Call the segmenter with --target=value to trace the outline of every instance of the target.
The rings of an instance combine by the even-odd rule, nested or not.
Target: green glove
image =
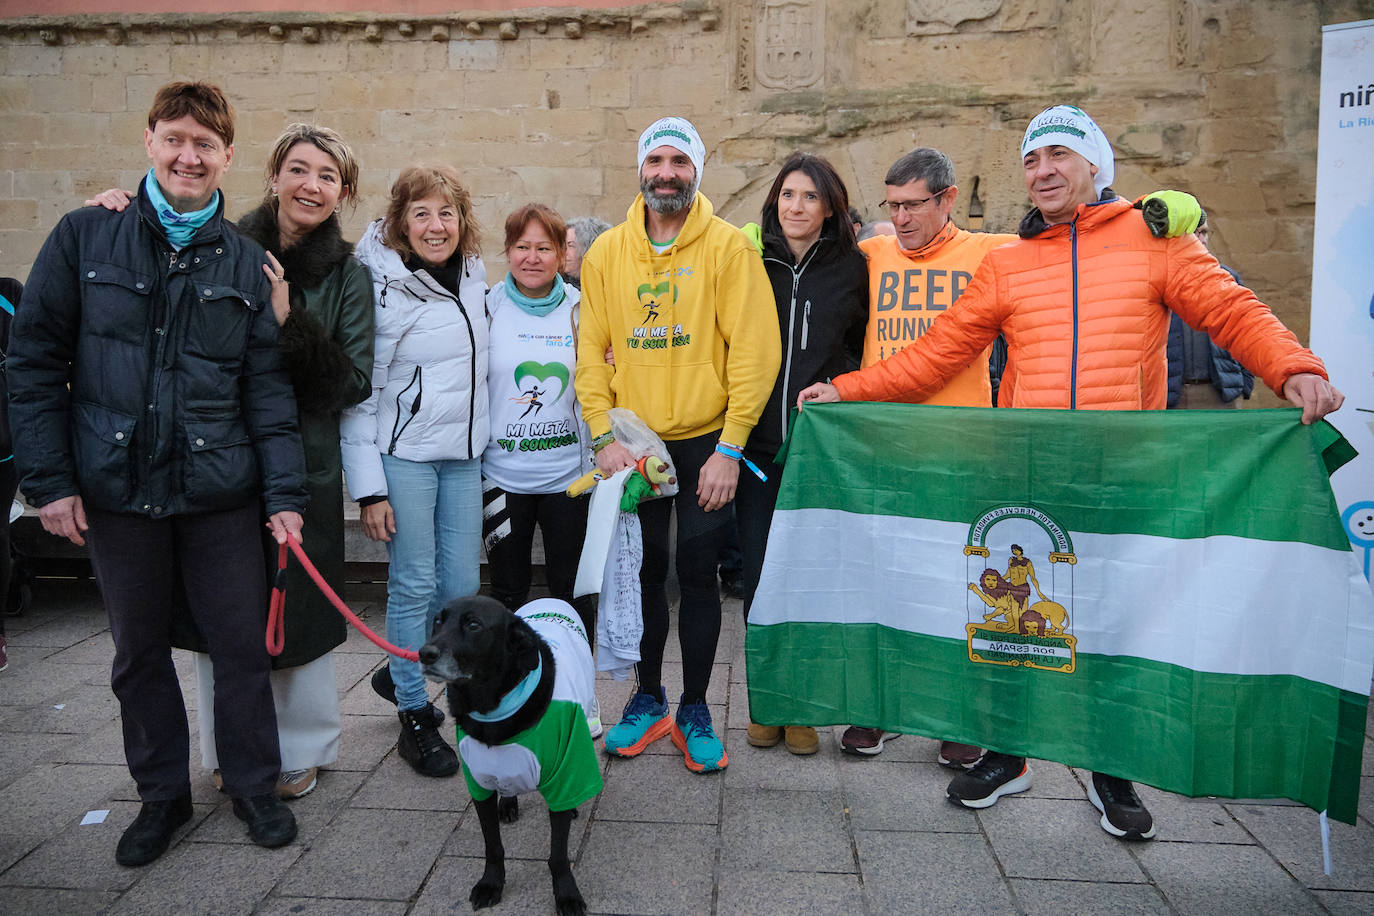
[[[761,227],[758,223],[750,222],[740,228],[762,257],[763,251],[762,232]]]
[[[628,512],[635,512],[640,502],[652,495],[652,486],[640,473],[632,473],[626,481],[620,504],[620,510]]]
[[[1196,231],[1203,211],[1196,198],[1189,193],[1173,190],[1160,190],[1147,195],[1137,202],[1136,206],[1142,209],[1143,217],[1153,236],[1157,238],[1175,238]]]

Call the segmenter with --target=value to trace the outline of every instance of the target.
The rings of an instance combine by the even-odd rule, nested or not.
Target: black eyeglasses
[[[927,197],[910,201],[883,201],[878,205],[889,217],[894,216],[898,210],[909,215],[915,215],[923,209],[932,201],[937,200],[948,188]]]

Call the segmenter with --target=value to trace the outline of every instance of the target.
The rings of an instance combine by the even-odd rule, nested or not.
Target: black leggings
[[[701,437],[665,442],[676,469],[679,491],[675,497],[648,501],[639,506],[644,555],[640,576],[644,627],[637,670],[641,691],[655,694],[662,683],[662,662],[668,634],[669,617],[665,583],[668,571],[670,515],[675,508],[677,519],[676,569],[681,592],[679,611],[679,638],[683,663],[684,696],[690,701],[704,701],[714,663],[721,623],[721,607],[716,575],[717,556],[726,536],[732,515],[723,509],[707,513],[698,504],[697,485],[700,468],[714,451],[719,434],[714,432]]]
[[[590,595],[573,599],[575,580],[586,532],[589,498],[570,498],[565,493],[535,494],[510,493],[485,480],[483,534],[487,547],[492,596],[514,612],[526,603],[530,592],[533,534],[537,523],[542,535],[548,588],[551,596],[572,603],[581,620],[592,645],[596,644],[595,599]],[[509,529],[500,539],[493,541],[492,536],[503,523]]]

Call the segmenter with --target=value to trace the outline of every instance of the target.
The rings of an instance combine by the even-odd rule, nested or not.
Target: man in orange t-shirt
[[[952,160],[937,149],[917,148],[898,159],[885,175],[886,197],[884,203],[897,235],[876,235],[859,243],[869,260],[870,311],[861,366],[867,367],[896,353],[925,334],[933,322],[959,297],[989,250],[1016,239],[1014,235],[974,233],[958,228],[950,217],[958,193]],[[986,352],[939,390],[919,404],[993,407]],[[868,756],[879,754],[885,741],[898,735],[875,728],[852,726],[843,733],[840,746],[847,753]],[[983,756],[981,747],[943,741],[938,761],[948,766],[972,766]]]
[[[890,214],[896,236],[874,236],[859,243],[869,260],[870,286],[870,312],[862,363],[864,368],[894,354],[921,337],[959,297],[989,250],[1016,239],[1014,235],[975,233],[958,228],[950,218],[958,194],[952,161],[935,149],[917,148],[896,161],[885,176],[886,199],[881,206]],[[981,370],[977,360],[943,389],[920,403],[937,405],[992,406],[985,354]]]

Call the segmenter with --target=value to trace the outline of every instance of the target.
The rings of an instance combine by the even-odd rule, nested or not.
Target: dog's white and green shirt
[[[509,797],[538,790],[552,812],[572,809],[598,794],[604,786],[586,717],[594,704],[594,669],[588,639],[573,607],[559,599],[543,598],[528,603],[517,612],[549,646],[556,662],[553,698],[539,722],[500,745],[487,745],[466,734],[460,725],[456,727],[458,747],[469,792],[476,801],[486,800],[494,791]]]

